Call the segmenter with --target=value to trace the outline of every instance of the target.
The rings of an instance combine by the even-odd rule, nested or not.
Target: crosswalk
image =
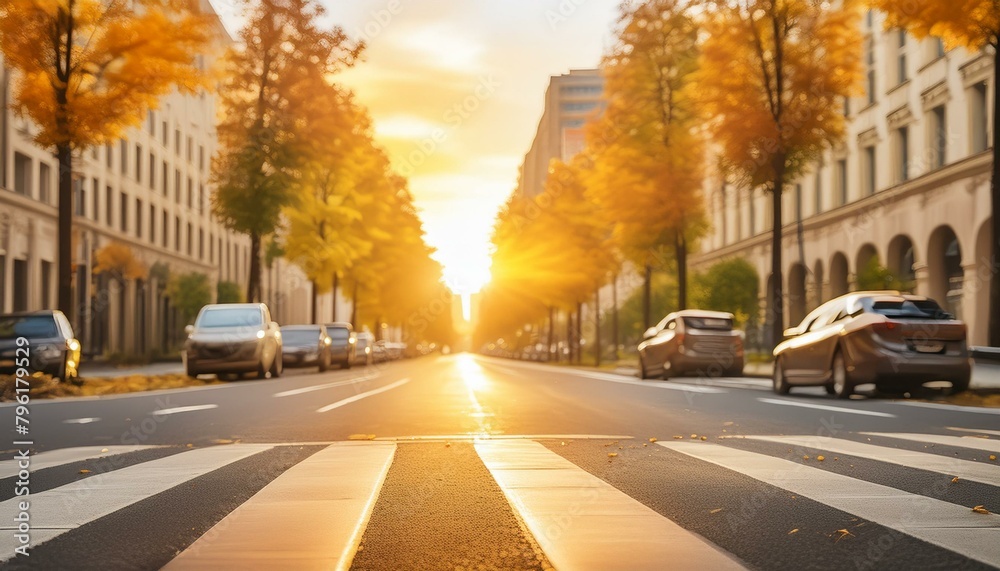
[[[878,568],[885,556],[902,557],[895,566],[1000,567],[1000,515],[999,439],[971,431],[966,434],[868,433],[837,435],[744,435],[706,440],[684,437],[661,441],[579,435],[396,439],[318,443],[242,443],[170,450],[136,463],[107,461],[150,452],[150,446],[82,447],[43,452],[32,457],[31,481],[39,483],[29,496],[15,496],[13,481],[19,477],[17,462],[0,461],[0,564],[13,568],[53,568],[53,564],[107,558],[103,567],[162,568],[173,571],[199,569],[388,569],[433,568],[435,545],[422,545],[430,558],[404,551],[380,561],[379,542],[393,541],[373,529],[387,517],[412,518],[414,533],[449,524],[447,513],[426,504],[447,493],[480,493],[462,486],[499,488],[500,510],[519,522],[520,544],[533,546],[517,568],[596,570],[794,568],[804,565],[820,568]],[[123,552],[154,540],[113,542],[96,549],[92,541],[113,515],[131,521],[146,513],[174,509],[155,502],[179,490],[211,505],[209,520],[181,529],[146,521],[128,533],[149,536],[170,546],[147,560]],[[16,555],[18,524],[11,518],[24,500],[30,502],[31,556]],[[703,498],[716,492],[722,497],[741,498],[746,514],[724,520],[726,505],[706,511]],[[49,474],[104,461],[103,470],[81,470],[77,480],[66,482]],[[250,489],[236,506],[222,501],[228,486]],[[413,468],[422,451],[433,451],[441,466]],[[781,544],[770,549],[746,538],[748,531]],[[264,457],[280,464],[272,476],[262,466]],[[803,560],[796,547],[820,551]],[[258,478],[241,479],[247,470],[259,470]],[[241,480],[230,485],[211,474]],[[478,467],[486,482],[465,469]],[[506,548],[496,557],[513,555]]]

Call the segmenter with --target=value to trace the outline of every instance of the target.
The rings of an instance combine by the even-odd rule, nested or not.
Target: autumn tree
[[[212,302],[212,290],[209,276],[199,272],[189,272],[181,274],[172,275],[169,280],[166,291],[173,305],[180,312],[182,320],[186,323],[191,323],[202,307]]]
[[[694,298],[698,307],[709,310],[723,311],[733,313],[738,326],[755,323],[758,311],[759,277],[753,266],[743,258],[733,258],[715,263],[705,272],[694,276]]]
[[[175,88],[191,93],[202,84],[194,56],[206,52],[213,34],[209,17],[197,11],[194,3],[183,0],[4,0],[0,5],[0,48],[6,65],[17,71],[13,109],[37,124],[36,144],[54,150],[59,164],[58,187],[58,308],[73,318],[72,273],[73,153],[119,138],[126,129],[140,123],[149,109],[158,107],[158,100]]]
[[[927,0],[920,2],[899,2],[887,0],[874,0],[873,5],[887,14],[886,26],[902,28],[913,34],[916,38],[939,37],[948,48],[962,47],[976,53],[991,46],[993,54],[993,75],[995,87],[1000,71],[1000,3],[992,0]],[[1000,280],[996,277],[1000,272],[1000,148],[997,144],[997,130],[1000,125],[1000,100],[994,87],[992,145],[993,155],[991,185],[991,273],[988,315],[988,344],[995,347],[1000,346]]]
[[[93,273],[97,275],[107,274],[121,284],[129,280],[144,279],[148,274],[148,269],[136,256],[132,249],[126,244],[119,242],[111,242],[96,251],[94,256],[95,260]]]
[[[773,230],[771,243],[772,307],[768,308],[773,344],[781,340],[784,327],[782,257],[782,192],[787,181],[793,180],[821,156],[823,149],[843,139],[845,121],[840,109],[844,98],[856,94],[861,74],[860,2],[852,0],[830,3],[807,0],[718,0],[706,16],[706,38],[703,44],[701,70],[698,75],[698,92],[723,157],[748,187],[762,187],[771,194]]]
[[[703,205],[700,191],[703,172],[704,144],[691,81],[698,65],[698,26],[688,5],[680,0],[648,0],[638,5],[623,4],[618,26],[617,43],[602,64],[607,107],[601,120],[592,125],[587,134],[588,153],[593,157],[594,166],[590,194],[614,228],[615,238],[624,254],[645,271],[646,308],[644,319],[647,328],[651,323],[649,296],[652,269],[665,248],[676,267],[678,276],[678,307],[687,306],[687,256],[691,243],[704,229]]]
[[[212,211],[227,228],[250,236],[250,259],[246,300],[260,301],[261,240],[277,230],[283,209],[295,201],[296,180],[304,161],[308,159],[309,138],[303,134],[312,119],[303,111],[328,85],[328,76],[353,63],[362,46],[350,42],[341,28],[322,29],[319,23],[326,11],[313,0],[261,0],[252,9],[236,44],[226,57],[226,76],[219,90],[223,113],[218,129],[220,149],[213,161],[213,181],[217,188],[212,198]]]

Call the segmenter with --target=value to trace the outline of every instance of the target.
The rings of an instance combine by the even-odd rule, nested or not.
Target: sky
[[[544,95],[550,77],[573,69],[594,68],[610,44],[619,0],[323,0],[331,22],[341,26],[351,37],[364,39],[367,45],[362,63],[340,75],[338,80],[352,88],[374,117],[377,142],[388,150],[396,170],[409,178],[410,188],[424,223],[427,242],[438,250],[434,256],[444,267],[445,280],[453,291],[464,294],[478,291],[489,279],[490,235],[497,210],[516,186],[518,168],[531,143],[542,112]],[[225,0],[215,2],[231,31],[239,26]]]

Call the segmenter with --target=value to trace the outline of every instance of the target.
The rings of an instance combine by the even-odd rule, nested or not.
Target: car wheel
[[[318,368],[319,372],[325,372],[329,369],[330,360],[328,356],[325,356],[320,359],[319,367]]]
[[[639,375],[640,379],[645,380],[650,379],[650,375],[647,372],[645,363],[643,358],[640,353],[639,362]]]
[[[189,377],[193,378],[197,378],[199,373],[196,369],[194,369],[190,361],[186,359],[185,366],[185,374]]]
[[[790,386],[784,373],[782,360],[779,358],[774,363],[772,383],[774,392],[781,395],[787,395],[790,391]]]
[[[668,380],[674,377],[680,376],[680,372],[675,366],[671,359],[667,359],[664,363],[662,368],[663,372],[662,371],[661,379]]]
[[[263,359],[258,363],[258,367],[256,377],[259,379],[265,379],[268,371],[264,368]]]
[[[344,361],[341,365],[342,370],[343,369],[350,369],[351,367],[351,362],[349,358],[348,359]]]
[[[832,366],[831,383],[834,397],[841,399],[847,399],[854,393],[854,387],[849,377],[844,359],[839,350],[834,356]]]
[[[282,354],[279,350],[276,354],[272,362],[270,372],[271,378],[279,378],[283,371],[283,359]]]
[[[951,395],[955,395],[963,392],[969,389],[971,378],[970,380],[970,376],[965,376],[964,378],[952,380],[952,385],[946,392],[946,394]]]

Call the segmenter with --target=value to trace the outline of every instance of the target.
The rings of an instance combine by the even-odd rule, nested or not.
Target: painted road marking
[[[328,447],[305,459],[282,474],[216,524],[164,568],[171,571],[201,569],[211,570],[227,568],[271,570],[291,566],[297,569],[349,569],[395,453],[395,443],[343,442]]]
[[[206,404],[204,405],[197,405],[177,407],[157,410],[152,412],[153,415],[159,416],[204,410],[208,410],[218,408],[218,404]]]
[[[758,401],[769,404],[798,407],[850,414],[889,418],[896,418],[896,415],[882,412],[823,405],[804,402],[781,399],[767,398],[757,398]]]
[[[410,378],[405,378],[394,383],[341,400],[317,409],[317,413],[324,413],[329,411],[363,399],[372,396],[388,391],[403,385],[409,382]]]
[[[979,434],[987,434],[989,435],[1000,436],[1000,431],[995,430],[981,429],[974,429],[955,427],[946,427],[948,430],[964,432]]]
[[[306,387],[279,392],[272,396],[280,398],[297,395],[330,388],[337,387],[370,380],[375,378],[379,375],[367,375],[344,380],[318,385],[314,385]]]
[[[862,432],[862,434],[873,436],[881,436],[906,440],[924,443],[938,444],[957,447],[970,448],[979,450],[993,452],[1000,452],[1000,441],[966,436],[960,437],[947,435],[908,433],[878,433]]]
[[[70,424],[86,424],[98,422],[102,419],[98,417],[87,417],[85,418],[71,419],[67,419],[63,421],[63,423]]]
[[[103,458],[114,455],[135,452],[160,447],[143,445],[126,446],[91,446],[67,448],[44,452],[30,456],[30,470],[34,472],[44,469],[86,460]],[[17,460],[5,460],[0,462],[0,478],[5,478],[17,475],[19,469]]]
[[[967,507],[915,494],[774,457],[709,443],[677,442],[657,442],[666,448],[728,469],[766,483],[950,550],[981,562],[994,565],[1000,562],[1000,544],[996,540],[1000,529],[1000,516],[993,514],[977,514]]]
[[[740,564],[706,540],[688,531],[607,483],[536,442],[519,440],[475,443],[476,451],[503,491],[514,510],[518,512],[553,566],[558,569],[595,570],[626,568],[633,570],[661,570],[665,565],[677,569],[743,569]]]
[[[1000,415],[1000,408],[991,408],[942,404],[922,402],[889,401],[888,404],[927,408],[953,411],[984,414]]]

